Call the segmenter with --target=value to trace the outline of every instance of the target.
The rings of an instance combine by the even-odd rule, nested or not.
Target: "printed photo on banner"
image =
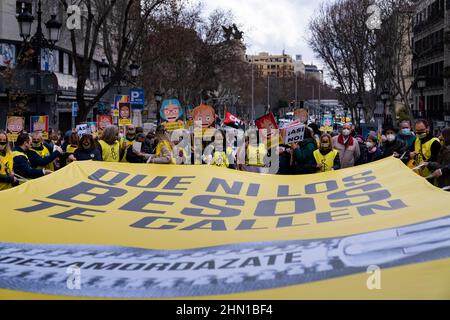
[[[307,109],[302,108],[300,109],[296,109],[294,112],[294,119],[299,121],[304,124],[308,124],[307,123],[309,119],[309,114]]]
[[[271,113],[265,115],[261,117],[256,120],[256,125],[259,130],[263,130],[262,133],[264,138],[270,139],[270,138],[272,134],[272,130],[278,130],[278,126],[274,115],[271,111]]]
[[[130,97],[127,95],[115,95],[114,100],[114,107],[117,109],[119,109],[119,103],[129,103],[130,101]]]
[[[214,108],[212,106],[205,104],[202,103],[193,110],[193,114],[194,122],[197,123],[201,123],[202,128],[204,129],[211,128],[215,127],[216,115]]]
[[[30,132],[33,133],[41,133],[44,139],[48,139],[49,121],[49,120],[48,116],[31,116],[30,119]]]
[[[125,103],[119,102],[119,126],[130,125],[132,124],[131,115],[131,106],[129,102]]]
[[[106,115],[98,115],[97,118],[97,128],[99,131],[103,131],[106,127],[112,125],[113,123],[113,121],[112,116]]]
[[[333,130],[333,117],[330,115],[324,115],[323,120],[322,118],[320,130],[322,132],[332,132]]]
[[[15,63],[16,49],[14,44],[7,44],[3,43],[1,44],[0,45],[0,66],[5,67],[14,67]]]
[[[18,135],[19,135],[23,132],[25,124],[25,117],[9,116],[7,119],[6,127],[7,131],[8,140],[14,142],[17,140]]]
[[[180,129],[184,129],[185,125],[183,120],[184,118],[184,112],[179,101],[176,99],[168,99],[163,101],[160,109],[161,123],[168,131],[172,131]]]

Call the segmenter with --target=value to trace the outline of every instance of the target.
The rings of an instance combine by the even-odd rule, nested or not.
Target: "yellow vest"
[[[215,151],[213,157],[213,164],[220,167],[225,167],[226,169],[229,165],[229,162],[227,154],[225,152],[221,152]]]
[[[171,158],[171,164],[176,164],[176,160],[174,156],[173,155],[173,151],[169,141],[164,140],[159,142],[156,148],[156,152],[155,150],[156,157],[161,157],[162,155],[162,148],[165,146],[169,149],[172,155]]]
[[[66,152],[68,155],[73,154],[74,154],[74,153],[78,147],[79,146],[76,146],[68,145],[66,149]],[[67,163],[71,163],[72,161],[67,158]]]
[[[49,150],[48,150],[44,145],[42,150],[36,150],[32,148],[30,150],[37,153],[41,158],[43,158],[47,157],[51,154]],[[45,169],[53,171],[55,171],[53,161],[45,166],[39,166],[36,168],[41,169]]]
[[[127,148],[124,150],[127,150],[129,146],[131,146],[134,142],[136,140],[129,140],[125,138],[127,137],[122,137],[120,143],[121,147],[123,146],[126,141],[127,145]],[[127,163],[128,161],[126,159],[127,152],[125,151],[123,156],[120,162],[122,162]]]
[[[99,141],[102,151],[102,153],[103,161],[108,162],[120,162],[120,143],[117,141],[112,145],[107,144],[105,141],[101,140]]]
[[[68,145],[66,149],[66,153],[71,154],[73,154],[75,152],[78,147],[79,146],[76,146]]]
[[[29,161],[28,157],[25,153],[18,151],[13,151],[12,154],[13,160],[15,157],[22,156],[23,156]]]
[[[252,166],[261,166],[259,167],[265,166],[264,159],[265,156],[267,152],[267,150],[264,144],[259,144],[258,148],[250,145],[248,145],[247,150],[247,159],[246,164]]]
[[[337,155],[338,155],[338,151],[337,150],[333,150],[328,153],[329,154],[323,155],[322,154],[319,149],[318,149],[313,152],[313,153],[316,163],[321,165],[320,170],[319,168],[317,172],[323,172],[332,171],[333,169],[334,161]]]
[[[430,159],[431,155],[431,147],[434,142],[440,142],[438,138],[433,138],[422,145],[421,140],[417,137],[415,141],[415,151],[417,154],[415,158],[416,165],[420,165],[422,162],[426,162]],[[431,173],[431,172],[428,168],[424,167],[416,171],[416,173],[423,177],[427,177],[432,174]]]
[[[9,175],[12,173],[13,169],[13,155],[11,152],[7,152],[4,156],[0,156],[0,174],[3,175]],[[0,191],[5,190],[11,188],[11,184],[7,183],[0,183]]]

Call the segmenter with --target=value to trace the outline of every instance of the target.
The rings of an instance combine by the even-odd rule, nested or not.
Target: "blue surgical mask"
[[[411,134],[411,130],[408,128],[404,128],[406,129],[402,129],[401,132],[402,135],[409,135]]]

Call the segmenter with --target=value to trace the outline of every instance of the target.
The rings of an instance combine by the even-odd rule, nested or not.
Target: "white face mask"
[[[394,134],[390,134],[386,136],[387,140],[387,141],[391,142],[395,141],[396,137]]]
[[[374,147],[374,144],[371,142],[366,142],[367,149],[368,148],[370,149]]]
[[[342,132],[343,135],[347,137],[348,136],[350,135],[350,130],[348,129],[344,129]]]

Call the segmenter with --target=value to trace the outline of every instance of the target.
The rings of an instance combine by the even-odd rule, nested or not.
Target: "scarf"
[[[344,137],[341,133],[338,137],[338,142],[343,145],[350,146],[352,146],[354,142],[354,140],[352,136],[350,135],[348,139],[347,143],[346,145],[344,141]]]

